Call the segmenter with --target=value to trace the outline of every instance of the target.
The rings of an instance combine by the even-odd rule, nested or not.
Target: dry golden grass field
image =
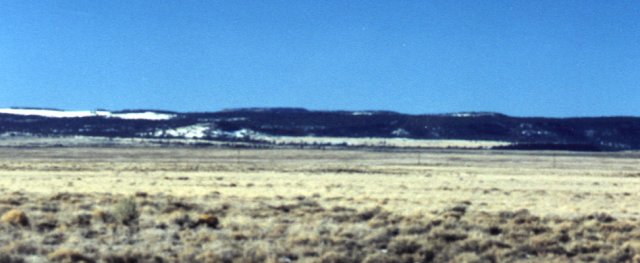
[[[507,152],[484,150],[406,150],[384,151],[362,150],[262,150],[206,148],[7,148],[0,150],[0,262],[399,262],[640,262],[640,153]]]

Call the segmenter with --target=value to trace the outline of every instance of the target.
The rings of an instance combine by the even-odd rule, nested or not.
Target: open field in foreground
[[[579,154],[575,153],[473,151],[393,151],[254,150],[163,148],[0,148],[0,262],[46,262],[50,261],[95,262],[493,262],[516,261],[539,262],[565,261],[640,262],[640,153]]]

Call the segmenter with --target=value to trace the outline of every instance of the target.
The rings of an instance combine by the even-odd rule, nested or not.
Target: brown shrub
[[[483,262],[481,258],[475,253],[469,252],[465,252],[458,255],[453,258],[452,262],[465,262],[470,263]]]
[[[35,227],[38,232],[43,233],[49,232],[55,229],[58,225],[58,221],[54,218],[45,218],[45,219],[37,223],[35,223]]]
[[[0,254],[0,262],[5,263],[24,263],[25,261],[24,259],[7,254],[1,253]]]
[[[105,255],[101,259],[101,261],[107,263],[128,263],[149,262],[153,262],[157,263],[170,262],[163,259],[159,257],[149,255],[149,254],[138,253],[130,251],[125,251],[118,254]]]
[[[270,255],[270,248],[266,242],[257,242],[255,243],[246,244],[243,248],[242,262],[253,263],[266,262]]]
[[[64,248],[59,248],[53,252],[48,255],[48,259],[52,261],[67,262],[82,262],[89,263],[96,262],[93,259],[73,250],[68,249]]]
[[[360,262],[360,261],[351,257],[350,257],[344,253],[336,251],[328,251],[321,256],[320,261],[322,263],[349,263],[354,262],[352,263]]]
[[[406,254],[411,254],[416,252],[421,248],[420,244],[416,242],[415,237],[410,237],[402,236],[394,239],[389,243],[388,248],[389,252],[399,255]]]
[[[195,225],[191,218],[188,214],[181,212],[177,211],[170,215],[171,221],[173,223],[177,225],[182,229],[183,228],[191,227]]]
[[[373,208],[367,209],[358,213],[357,215],[358,219],[363,221],[367,221],[371,219],[382,211],[382,208],[378,206]]]
[[[0,216],[0,221],[4,222],[5,223],[17,226],[28,226],[29,224],[29,220],[25,213],[23,211],[16,209],[12,209],[3,214],[1,218]]]
[[[37,253],[39,249],[30,242],[22,241],[13,241],[3,247],[0,251],[6,253],[16,255],[14,254],[25,255],[32,255]]]
[[[83,213],[77,215],[72,219],[71,224],[76,225],[82,227],[86,227],[91,225],[91,223],[92,215],[90,214]]]
[[[217,228],[219,224],[219,218],[214,215],[209,213],[205,213],[199,215],[197,220],[195,224],[196,227],[201,225],[205,225],[208,227],[213,228]]]
[[[469,235],[460,229],[452,229],[450,230],[440,230],[434,231],[432,232],[432,236],[436,238],[444,241],[448,243],[450,243],[466,239]]]
[[[386,248],[391,239],[398,234],[398,228],[378,228],[371,231],[363,240],[366,245],[371,246],[382,249],[382,248]]]
[[[214,247],[210,247],[205,251],[195,257],[196,262],[232,262],[242,256],[242,249],[236,246],[229,244],[220,243],[213,246]]]
[[[65,235],[62,233],[51,233],[53,234],[49,234],[43,237],[42,244],[47,245],[58,245],[64,242],[65,240]]]
[[[92,213],[92,215],[93,219],[99,221],[103,223],[114,223],[116,220],[116,218],[110,213],[106,211],[99,209],[95,209]]]
[[[391,256],[387,254],[379,253],[375,253],[373,254],[367,255],[363,261],[363,263],[400,263],[401,261],[396,257]]]

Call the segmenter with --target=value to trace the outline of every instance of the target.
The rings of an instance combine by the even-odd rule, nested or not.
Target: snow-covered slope
[[[97,114],[90,111],[61,111],[57,110],[37,109],[19,109],[9,108],[7,109],[0,109],[0,113],[7,114],[19,115],[32,116],[36,116],[56,118],[66,118],[87,117],[96,116]]]
[[[155,137],[165,137],[188,138],[190,139],[195,138],[204,138],[209,130],[208,125],[202,124],[196,124],[194,125],[169,129],[164,130],[162,129],[157,130],[153,135]]]
[[[144,112],[140,112],[120,113],[111,113],[108,117],[118,118],[125,119],[152,120],[167,120],[175,117],[175,115],[173,114],[160,113],[148,111]]]
[[[0,114],[7,114],[27,116],[36,116],[54,118],[71,118],[94,117],[100,117],[143,120],[167,120],[176,116],[172,114],[161,113],[149,111],[141,112],[132,112],[114,113],[107,111],[66,111],[46,109],[31,109],[9,108],[0,109]]]

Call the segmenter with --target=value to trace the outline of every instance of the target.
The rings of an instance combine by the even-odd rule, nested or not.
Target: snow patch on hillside
[[[140,112],[114,113],[107,111],[67,111],[43,109],[28,109],[6,108],[4,109],[0,109],[0,114],[8,114],[26,116],[35,116],[53,118],[72,118],[95,117],[99,117],[142,120],[166,120],[176,117],[172,114],[159,113],[150,111]]]
[[[352,112],[352,115],[357,116],[372,116],[373,114],[373,112],[367,111],[355,111],[357,112]]]
[[[462,118],[477,117],[488,117],[499,116],[500,114],[492,112],[458,112],[454,113],[442,114],[442,116],[458,117]]]
[[[154,136],[159,137],[172,137],[192,139],[197,138],[202,138],[206,137],[209,129],[208,125],[198,124],[187,126],[173,129],[163,130],[159,130],[155,132]]]
[[[406,137],[410,135],[410,134],[407,130],[400,128],[399,128],[395,130],[390,133],[394,136],[401,137]]]
[[[261,136],[262,134],[259,133],[249,129],[241,129],[231,133],[232,137],[240,139],[250,139]]]
[[[125,119],[150,120],[167,120],[175,117],[175,115],[171,114],[167,114],[152,112],[146,111],[148,112],[123,113],[112,113],[109,117]]]
[[[68,118],[87,117],[96,116],[90,111],[60,111],[56,110],[34,109],[14,109],[8,108],[10,109],[0,109],[0,113],[7,114],[29,116],[37,116],[55,118]]]

